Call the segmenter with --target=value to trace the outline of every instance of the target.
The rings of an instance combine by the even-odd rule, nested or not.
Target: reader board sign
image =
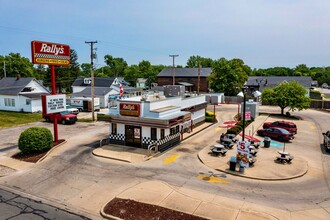
[[[32,59],[32,63],[35,64],[42,64],[60,66],[65,66],[70,65],[70,46],[68,45],[55,43],[36,41],[32,41],[31,43]]]
[[[49,95],[43,96],[43,101],[45,105],[46,114],[55,113],[66,111],[66,95],[64,94],[59,94],[55,95]]]
[[[132,116],[139,117],[140,115],[140,104],[121,103],[120,104],[120,115],[125,116]]]
[[[248,168],[249,166],[249,164],[250,150],[249,151],[250,142],[246,141],[239,141],[237,147],[237,153],[236,157],[238,162],[239,162],[240,166]]]

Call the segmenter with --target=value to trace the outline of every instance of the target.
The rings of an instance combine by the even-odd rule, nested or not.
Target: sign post
[[[69,45],[55,43],[36,41],[32,41],[31,43],[32,61],[33,64],[44,64],[48,65],[51,69],[51,79],[52,91],[52,95],[56,95],[56,83],[55,70],[55,66],[66,66],[70,65],[70,49]],[[55,112],[54,114],[54,118],[53,122],[54,126],[54,141],[58,143],[58,135],[57,120]]]

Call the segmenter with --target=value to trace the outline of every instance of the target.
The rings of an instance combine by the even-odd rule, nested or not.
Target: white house
[[[115,107],[109,108],[109,115],[111,116],[110,131],[109,139],[110,143],[115,144],[138,147],[147,149],[150,144],[157,144],[160,151],[163,151],[177,144],[181,141],[183,132],[189,132],[195,126],[205,121],[205,112],[206,106],[205,96],[201,95],[201,96],[194,95],[189,97],[182,96],[166,97],[157,93],[123,99],[118,99],[119,104]]]
[[[21,112],[38,112],[42,111],[41,96],[45,94],[49,94],[48,90],[40,83],[36,79],[32,78],[9,77],[5,77],[0,80],[0,110],[12,111]]]
[[[116,101],[119,96],[119,87],[122,83],[124,90],[124,96],[129,97],[139,95],[141,95],[141,91],[135,88],[127,86],[128,83],[122,78],[118,77],[94,77],[94,97],[100,98],[100,108],[108,108],[109,103],[113,103],[110,105],[116,105]],[[91,97],[91,78],[77,78],[72,85],[72,98],[82,98]]]

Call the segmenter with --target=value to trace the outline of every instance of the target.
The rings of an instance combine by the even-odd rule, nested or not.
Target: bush
[[[214,117],[215,114],[214,113],[210,111],[206,111],[205,115],[207,116],[211,116]]]
[[[47,150],[51,148],[53,145],[53,139],[52,134],[49,129],[40,127],[31,127],[22,132],[19,138],[18,145],[18,147],[23,154],[38,152],[42,152]]]
[[[205,122],[214,122],[214,116],[206,116],[205,118]]]

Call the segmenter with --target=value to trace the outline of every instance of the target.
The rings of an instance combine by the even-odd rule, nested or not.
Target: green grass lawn
[[[4,111],[0,111],[0,128],[16,126],[28,123],[41,121],[42,119],[41,113],[30,113],[14,112]]]

